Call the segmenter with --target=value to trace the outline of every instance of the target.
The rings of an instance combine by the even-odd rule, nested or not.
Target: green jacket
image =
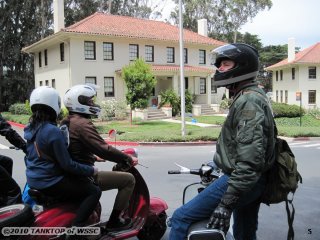
[[[230,175],[227,192],[238,196],[249,191],[257,182],[263,173],[269,169],[274,160],[274,153],[275,139],[273,115],[265,94],[256,84],[251,83],[246,85],[237,93],[229,110],[229,113],[223,126],[217,142],[216,151],[214,157],[214,161],[218,167],[222,169],[224,173]]]

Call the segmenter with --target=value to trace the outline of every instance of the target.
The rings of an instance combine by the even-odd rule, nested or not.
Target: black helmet
[[[233,43],[216,48],[212,52],[213,62],[216,67],[219,68],[222,61],[225,60],[231,60],[235,62],[235,66],[231,69],[227,71],[223,72],[216,71],[214,77],[214,85],[219,87],[222,86],[226,86],[230,84],[239,82],[245,80],[255,79],[258,73],[259,69],[259,58],[257,50],[251,46],[246,44],[240,43]]]

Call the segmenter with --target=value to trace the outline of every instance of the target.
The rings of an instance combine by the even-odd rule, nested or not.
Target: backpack
[[[275,150],[276,152],[275,157],[275,161],[272,167],[268,170],[267,175],[267,183],[263,194],[262,195],[261,202],[267,204],[267,205],[279,203],[285,201],[286,205],[287,216],[289,228],[287,238],[287,240],[294,239],[293,223],[295,211],[293,204],[293,196],[295,192],[298,187],[298,182],[302,183],[302,178],[300,174],[297,169],[297,164],[295,160],[295,157],[290,148],[286,140],[276,137]],[[277,137],[277,129],[275,124],[275,134]],[[292,212],[290,212],[289,204],[292,208]],[[289,195],[293,195],[289,198]]]

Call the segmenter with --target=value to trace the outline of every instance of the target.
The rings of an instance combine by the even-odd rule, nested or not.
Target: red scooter
[[[134,175],[136,183],[133,193],[129,202],[129,206],[124,215],[133,219],[132,228],[121,231],[113,232],[107,232],[105,228],[106,223],[100,221],[101,213],[101,205],[99,204],[89,218],[87,223],[89,227],[99,228],[100,235],[90,236],[90,239],[110,240],[125,239],[136,236],[141,240],[160,240],[166,230],[166,220],[167,216],[166,211],[168,207],[165,201],[159,198],[149,196],[149,190],[143,178],[139,172],[135,167],[131,167],[128,171]],[[9,237],[6,239],[33,240],[62,239],[65,237],[60,233],[49,235],[19,235],[18,232],[9,232],[12,231],[26,231],[30,234],[29,229],[46,228],[69,228],[74,218],[78,206],[76,204],[56,202],[52,199],[45,196],[40,192],[36,190],[30,189],[29,194],[36,200],[37,204],[32,209],[29,205],[23,204],[18,204],[5,207],[0,209],[0,229],[4,230],[3,227],[11,227],[13,228],[5,228],[6,232],[2,231],[2,236]],[[122,150],[128,154],[137,156],[136,150],[132,148]],[[14,227],[21,227],[20,229]]]

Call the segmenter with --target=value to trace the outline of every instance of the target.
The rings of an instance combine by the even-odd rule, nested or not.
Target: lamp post
[[[182,2],[183,1],[179,0],[179,35],[180,57],[180,89],[181,95],[180,93],[181,99],[181,132],[183,138],[185,135],[185,92],[184,73],[184,62],[183,39],[183,23]]]

